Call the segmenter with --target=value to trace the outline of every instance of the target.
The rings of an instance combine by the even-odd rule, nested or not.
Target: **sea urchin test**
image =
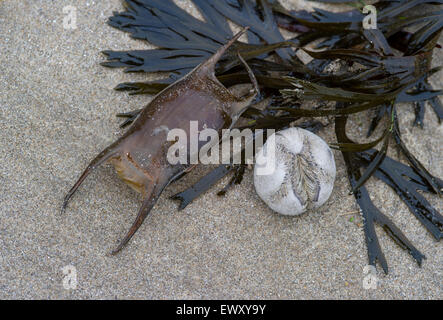
[[[277,132],[269,138],[261,150],[257,153],[254,171],[254,183],[257,194],[272,210],[285,215],[298,215],[321,206],[328,200],[332,192],[336,175],[336,168],[333,154],[326,142],[316,135],[304,129],[294,127]],[[272,170],[260,170],[264,168],[272,168]]]

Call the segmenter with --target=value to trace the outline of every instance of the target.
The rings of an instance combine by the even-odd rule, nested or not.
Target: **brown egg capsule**
[[[219,131],[231,127],[259,92],[257,82],[251,70],[240,56],[239,57],[247,69],[254,87],[254,92],[243,98],[239,98],[235,96],[219,82],[215,75],[215,65],[226,51],[248,28],[245,28],[226,44],[219,49],[212,57],[198,66],[187,75],[162,91],[145,107],[132,126],[121,138],[103,151],[92,161],[64,199],[63,210],[67,207],[68,202],[89,173],[98,166],[108,161],[113,164],[120,178],[143,196],[143,203],[133,224],[126,236],[111,254],[116,254],[125,246],[141,225],[155,204],[164,189],[171,182],[191,168],[189,164],[181,164],[171,165],[167,160],[167,154],[169,147],[175,142],[167,141],[167,134],[169,130],[178,128],[183,130],[189,135],[190,121],[198,121],[199,129],[210,128]]]

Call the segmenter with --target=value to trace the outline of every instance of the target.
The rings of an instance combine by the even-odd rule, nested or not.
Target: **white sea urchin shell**
[[[321,206],[329,199],[333,189],[336,173],[336,168],[333,153],[325,141],[309,131],[299,128],[290,128],[278,132],[273,135],[275,139],[271,136],[256,156],[256,164],[254,170],[254,183],[257,194],[272,210],[285,215],[298,215]],[[275,169],[272,173],[264,174],[259,170],[258,163],[262,166],[271,163]]]

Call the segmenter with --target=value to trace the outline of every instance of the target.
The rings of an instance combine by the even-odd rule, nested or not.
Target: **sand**
[[[391,270],[387,276],[377,267],[378,287],[370,290],[363,288],[364,268],[368,261],[361,218],[353,196],[348,194],[349,187],[341,154],[336,151],[337,175],[334,192],[326,205],[317,211],[295,218],[276,215],[259,199],[254,190],[251,171],[247,171],[244,182],[230,191],[225,198],[216,197],[216,192],[228,182],[228,176],[181,212],[169,197],[197,180],[205,169],[199,169],[167,189],[148,218],[128,246],[117,257],[108,255],[129,228],[141,203],[141,197],[119,180],[110,165],[103,166],[90,176],[73,199],[65,215],[59,215],[63,197],[92,158],[121,134],[116,113],[138,109],[150,101],[150,96],[132,96],[112,90],[119,82],[147,79],[146,75],[125,74],[120,70],[106,69],[98,64],[106,59],[99,51],[149,48],[146,43],[133,40],[126,34],[110,27],[105,22],[113,11],[122,11],[119,0],[99,1],[2,0],[0,7],[0,299],[265,299],[441,299],[443,295],[443,245],[436,242],[396,195],[384,184],[372,178],[368,183],[373,200],[427,257],[421,268],[378,227],[377,231]],[[426,113],[424,130],[412,126],[413,106],[405,105],[400,111],[404,139],[414,153],[434,175],[443,177],[442,127],[429,107]],[[63,29],[63,7],[73,4],[77,10],[77,30]],[[63,268],[71,265],[76,269],[77,285],[75,289],[65,289]],[[365,115],[354,116],[349,130],[355,134],[367,130]],[[319,133],[327,142],[334,142],[331,126]],[[430,202],[441,212],[443,204],[437,197],[426,195]],[[442,89],[442,72],[433,77],[433,84]],[[443,65],[443,56],[440,51],[434,54],[436,65]],[[193,13],[189,1],[181,0],[179,4]],[[285,0],[284,4],[295,9],[295,1]],[[298,8],[307,5],[302,1],[298,1]]]

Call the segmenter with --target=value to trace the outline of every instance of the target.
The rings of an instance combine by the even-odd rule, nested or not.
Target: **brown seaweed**
[[[388,264],[381,248],[376,234],[374,222],[380,224],[383,228],[399,246],[407,250],[412,255],[420,266],[425,256],[419,251],[412,244],[395,224],[372,203],[367,190],[364,186],[360,186],[354,193],[356,199],[362,211],[364,222],[365,237],[368,250],[369,264],[374,266],[378,259],[385,273],[388,273]],[[356,162],[354,158],[355,154],[347,152],[342,152],[347,167],[349,179],[352,188],[356,187],[357,183],[361,178],[360,167]],[[347,136],[345,131],[347,116],[336,117],[336,131],[338,142],[352,142]]]

